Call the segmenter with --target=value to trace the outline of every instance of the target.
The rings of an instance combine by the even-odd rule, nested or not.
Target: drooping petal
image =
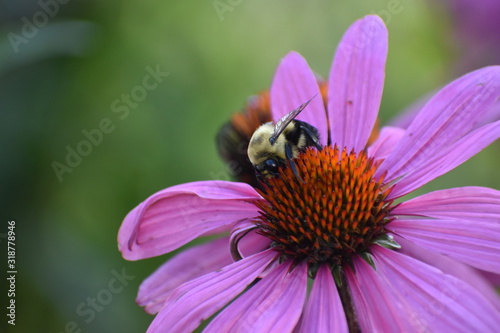
[[[207,234],[214,231],[222,231],[227,230],[238,220],[257,216],[258,208],[247,201],[261,199],[258,193],[248,184],[222,181],[200,181],[171,187],[156,193],[147,199],[129,213],[123,222],[118,234],[118,246],[124,258],[130,260],[136,260],[160,255],[176,249],[201,235]]]
[[[287,262],[277,267],[220,313],[206,328],[204,332],[292,332],[300,317],[305,299],[307,286],[307,265],[303,263],[292,269],[291,262]]]
[[[348,328],[345,315],[341,301],[330,270],[327,265],[322,265],[319,269],[313,284],[305,310],[303,314],[298,332],[304,333],[309,332],[327,333],[328,332],[348,332]]]
[[[371,133],[377,117],[381,100],[385,76],[385,67],[388,44],[388,32],[383,22],[378,16],[370,15],[357,21],[348,29],[337,48],[330,73],[328,87],[328,112],[330,128],[331,142],[341,147],[347,147],[348,152],[352,149],[358,152],[363,150]]]
[[[405,238],[426,249],[443,254],[474,267],[499,274],[500,272],[500,220],[496,223],[480,221],[435,219],[396,219],[387,225],[387,229]]]
[[[229,241],[228,236],[202,245],[189,248],[170,259],[161,266],[140,285],[137,299],[136,300],[138,304],[145,307],[145,311],[151,314],[156,314],[161,308],[168,297],[174,289],[187,282],[195,279],[201,276],[225,267],[233,262],[229,252]]]
[[[394,240],[401,245],[400,252],[413,258],[443,271],[443,273],[452,275],[468,284],[478,291],[487,298],[496,309],[500,311],[500,298],[495,290],[491,281],[484,276],[484,271],[480,271],[468,265],[464,264],[449,257],[435,252],[427,250],[399,236],[394,235]]]
[[[414,332],[413,323],[410,319],[411,307],[406,301],[404,297],[396,298],[393,292],[391,282],[384,278],[367,263],[358,257],[355,257],[353,261],[354,265],[354,272],[350,267],[346,267],[345,271],[348,284],[358,321],[362,332]],[[377,269],[380,265],[376,261]]]
[[[380,132],[379,136],[375,142],[368,148],[368,156],[373,157],[377,160],[385,159],[388,155],[394,148],[399,141],[403,137],[405,130],[401,128],[387,126],[382,128]]]
[[[500,223],[500,191],[488,188],[480,187],[462,187],[431,192],[409,200],[398,205],[392,212],[393,215],[420,216],[447,219],[463,219],[473,221],[487,221]]]
[[[165,302],[164,306],[155,318],[146,332],[153,333],[168,331],[173,332],[190,332],[200,325],[203,320],[207,319],[227,304],[245,289],[249,284],[253,282],[256,278],[276,256],[276,252],[269,250],[241,260],[230,265],[218,271],[213,272],[191,281],[184,284],[172,292],[170,296]]]
[[[379,169],[381,173],[388,169],[388,181],[396,179],[417,168],[422,164],[465,135],[479,123],[491,109],[494,103],[496,103],[500,94],[500,66],[492,66],[469,73],[447,85],[428,102],[415,118],[398,145],[382,164]]]
[[[429,156],[427,160],[420,163],[419,166],[411,170],[400,179],[391,193],[388,198],[396,198],[407,194],[434,179],[453,169],[478,153],[500,137],[500,121],[486,125],[473,131],[462,138],[446,147],[444,147],[439,151],[434,152],[435,155]]]
[[[296,119],[309,123],[318,129],[320,136],[320,141],[324,146],[327,142],[328,136],[327,121],[327,117],[317,80],[314,74],[304,58],[296,52],[291,52],[281,60],[273,80],[270,90],[270,99],[272,116],[274,121],[278,121],[282,117],[291,111],[298,108],[300,105],[313,98],[304,110],[298,115]]]
[[[500,312],[480,293],[472,286],[451,275],[445,274],[437,269],[405,255],[379,246],[374,246],[372,253],[377,263],[377,270],[382,278],[390,283],[389,286],[394,296],[392,302],[396,303],[398,299],[403,299],[408,307],[401,308],[399,315],[404,317],[414,328],[410,331],[421,332],[496,332],[500,326]]]

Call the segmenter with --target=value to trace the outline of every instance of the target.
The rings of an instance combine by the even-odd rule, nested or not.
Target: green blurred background
[[[139,283],[157,268],[168,256],[133,262],[124,261],[117,249],[116,236],[122,220],[128,211],[154,192],[172,185],[189,181],[229,178],[224,165],[218,158],[214,142],[215,134],[231,113],[241,108],[249,95],[268,88],[279,60],[290,50],[296,50],[306,57],[311,67],[323,77],[327,76],[335,48],[343,33],[354,20],[371,13],[381,13],[388,26],[390,40],[386,82],[380,117],[383,124],[420,97],[465,72],[459,65],[462,46],[454,33],[450,13],[444,6],[411,0],[367,1],[245,1],[241,0],[169,1],[61,1],[35,1],[3,0],[0,4],[0,62],[1,204],[0,245],[2,252],[1,263],[6,262],[7,221],[16,220],[17,275],[16,288],[16,326],[7,325],[3,302],[0,331],[17,332],[144,332],[153,318],[134,303]],[[500,148],[498,142],[454,171],[421,189],[419,193],[445,187],[479,185],[500,188],[498,169]],[[64,164],[69,150],[79,146],[89,153],[58,177],[53,166],[55,161]],[[89,148],[80,143],[86,139],[82,132],[96,129],[107,120],[108,131]],[[149,68],[168,73],[154,89],[141,89]],[[110,280],[124,270],[131,278],[119,292],[108,293]],[[132,93],[140,99],[128,106],[121,98]],[[98,296],[105,301],[92,310],[91,299]],[[2,279],[1,300],[6,301],[6,285]],[[39,25],[36,31],[28,29],[26,21]]]

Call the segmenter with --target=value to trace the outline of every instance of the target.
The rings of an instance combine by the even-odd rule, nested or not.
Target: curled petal
[[[258,208],[248,201],[253,200],[260,200],[261,198],[255,190],[247,184],[221,181],[202,181],[175,186],[158,192],[147,199],[129,213],[123,222],[118,234],[118,246],[124,258],[130,260],[136,260],[156,256],[172,251],[194,239],[202,235],[228,230],[236,221],[257,216]]]
[[[230,243],[231,252],[233,259],[237,260],[262,251],[270,247],[270,239],[255,232],[257,228],[254,221],[245,221],[247,220],[237,223],[231,232]]]
[[[385,75],[385,67],[388,45],[388,32],[383,22],[378,16],[370,15],[357,21],[348,29],[337,48],[330,73],[328,85],[328,114],[330,129],[331,143],[343,147],[347,147],[348,152],[352,149],[359,152],[364,149],[371,133],[377,117],[381,101]]]

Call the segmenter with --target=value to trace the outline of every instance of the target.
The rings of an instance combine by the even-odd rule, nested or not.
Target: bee
[[[249,184],[255,188],[261,187],[254,168],[248,157],[247,151],[250,140],[254,132],[264,123],[272,121],[268,91],[263,91],[258,94],[250,97],[242,110],[233,114],[230,120],[221,127],[216,136],[216,144],[219,155],[229,168],[228,171],[235,180]]]
[[[320,143],[318,130],[313,126],[305,122],[301,121],[295,119],[309,103],[314,97],[312,98],[284,116],[277,123],[268,122],[262,125],[253,133],[248,146],[248,156],[258,176],[265,179],[275,177],[278,173],[279,168],[285,166],[287,161],[289,162],[293,172],[300,179],[293,159],[308,147],[315,147],[319,150],[322,150]]]

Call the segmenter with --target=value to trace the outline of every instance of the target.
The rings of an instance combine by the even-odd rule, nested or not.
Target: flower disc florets
[[[273,248],[287,258],[294,258],[298,261],[305,260],[312,264],[326,263],[333,267],[349,263],[353,254],[366,252],[370,244],[379,237],[385,234],[384,226],[390,222],[391,201],[386,199],[392,188],[383,184],[383,176],[378,179],[374,177],[378,165],[363,152],[358,153],[341,150],[336,147],[327,146],[320,151],[314,148],[309,148],[290,163],[295,163],[298,175],[289,167],[282,168],[276,177],[267,179],[260,194],[267,200],[255,203],[261,210],[260,219],[257,223],[261,234],[273,240]]]

